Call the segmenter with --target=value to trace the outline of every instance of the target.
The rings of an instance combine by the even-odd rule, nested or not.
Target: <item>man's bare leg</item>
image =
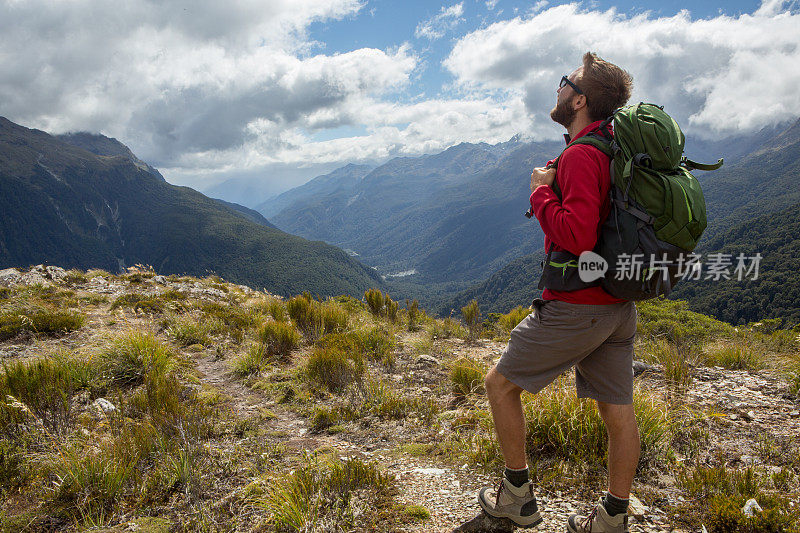
[[[525,469],[527,465],[525,450],[525,423],[522,405],[520,396],[523,389],[508,380],[494,367],[487,373],[485,380],[486,390],[499,442],[507,468],[515,470]]]
[[[609,440],[608,463],[609,478],[608,483],[608,491],[617,498],[628,499],[640,455],[640,442],[638,429],[632,405],[617,405],[598,402],[599,411],[606,427]]]

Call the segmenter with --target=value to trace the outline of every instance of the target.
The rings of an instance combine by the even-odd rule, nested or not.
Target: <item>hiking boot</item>
[[[542,521],[536,499],[533,493],[533,487],[530,481],[517,488],[504,477],[500,482],[496,491],[487,486],[479,491],[477,499],[482,509],[491,516],[501,518],[508,518],[518,526],[524,528],[536,527]]]
[[[584,516],[575,514],[570,515],[568,519],[567,529],[568,533],[629,533],[627,513],[621,513],[611,517],[606,510],[601,499],[597,506],[588,516]]]

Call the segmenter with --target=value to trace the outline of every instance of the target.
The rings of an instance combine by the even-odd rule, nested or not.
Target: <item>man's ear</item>
[[[587,106],[587,100],[585,95],[581,94],[576,94],[572,101],[573,108],[576,112]]]

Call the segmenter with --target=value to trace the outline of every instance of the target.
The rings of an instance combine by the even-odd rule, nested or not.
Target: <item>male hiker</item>
[[[609,438],[608,463],[608,491],[588,516],[573,515],[568,518],[567,531],[574,533],[628,532],[627,521],[628,499],[640,452],[640,441],[632,403],[632,361],[637,312],[634,302],[614,298],[597,285],[570,291],[557,291],[546,288],[534,302],[535,310],[512,331],[510,340],[498,363],[486,376],[485,385],[506,469],[498,489],[484,488],[478,494],[478,502],[488,515],[508,518],[521,527],[532,527],[542,522],[526,462],[524,417],[520,396],[523,390],[536,394],[565,371],[575,366],[577,395],[596,401]],[[545,235],[545,250],[566,250],[577,255],[595,246],[600,225],[610,211],[609,192],[610,185],[609,157],[593,146],[582,144],[569,147],[563,154],[556,169],[536,168],[531,177],[531,205]],[[630,97],[632,80],[627,72],[592,53],[585,53],[583,65],[561,80],[551,118],[566,128],[569,142],[597,129],[614,110],[624,105]],[[561,200],[552,187],[554,179],[560,188]]]

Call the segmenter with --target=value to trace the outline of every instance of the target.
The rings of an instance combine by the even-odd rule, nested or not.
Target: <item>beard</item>
[[[558,102],[557,102],[555,107],[551,110],[550,117],[552,120],[568,129],[574,120],[577,113],[571,104],[572,104],[572,98]]]

